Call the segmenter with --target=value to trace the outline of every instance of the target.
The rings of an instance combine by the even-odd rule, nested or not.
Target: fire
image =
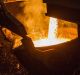
[[[33,42],[36,48],[37,47],[41,47],[48,46],[55,45],[66,42],[67,41],[69,41],[69,39],[61,39],[57,38],[57,32],[58,22],[56,18],[54,18],[50,17],[50,20],[48,34],[48,38],[38,40],[34,41]]]
[[[12,15],[22,23],[26,30],[28,34],[27,36],[31,38],[33,42],[35,47],[41,47],[55,45],[69,41],[78,37],[77,26],[77,24],[70,22],[54,18],[50,17],[50,20],[49,17],[44,14],[47,13],[47,4],[42,2],[44,1],[42,0],[26,0],[21,2],[20,1],[19,5],[15,5],[16,7],[16,9],[14,7],[10,7],[9,5],[9,8],[6,4],[7,8]],[[17,47],[22,44],[21,41],[22,40],[16,37],[15,39],[15,36],[17,35],[12,34],[14,35],[13,39],[10,35],[9,37],[10,34],[4,33],[7,34],[8,38],[12,39],[14,43],[14,47],[13,45],[14,48]],[[16,1],[14,0],[6,0],[9,1]],[[22,8],[21,10],[17,10],[17,9],[21,8]],[[20,12],[18,13],[15,12]]]

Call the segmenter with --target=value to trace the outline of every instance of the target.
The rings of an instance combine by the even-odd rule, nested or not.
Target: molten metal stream
[[[33,42],[35,47],[41,47],[54,45],[62,43],[69,41],[69,39],[58,39],[56,34],[57,32],[58,22],[56,18],[54,18],[50,17],[50,20],[48,34],[48,38],[38,40],[34,41]]]

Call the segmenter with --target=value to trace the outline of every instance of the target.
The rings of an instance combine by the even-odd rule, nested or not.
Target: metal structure
[[[44,0],[45,3],[47,3],[47,13],[45,13],[49,16],[56,17],[57,18],[64,19],[70,21],[77,22],[75,23],[80,23],[80,13],[79,15],[80,11],[80,1],[78,0]]]
[[[22,46],[18,48],[17,47],[14,51],[14,53],[17,57],[21,63],[25,68],[29,70],[31,75],[73,75],[77,73],[74,73],[80,71],[79,68],[80,70],[80,46],[79,48],[80,44],[80,38],[79,38],[80,36],[77,38],[69,42],[62,44],[50,47],[42,48],[40,49],[53,49],[52,51],[43,53],[39,51],[34,47],[32,42],[30,38],[27,37],[26,39],[25,35],[27,34],[25,30],[25,29],[22,24],[18,21],[8,12],[7,11],[5,8],[6,8],[3,2],[1,2],[0,5],[0,22],[1,26],[9,28],[10,30],[19,35],[23,37],[22,42]],[[63,4],[65,5],[60,4],[62,5],[54,3],[55,2],[57,2],[57,0],[45,0],[45,1],[47,4],[48,12],[47,10],[47,15],[53,17],[61,18],[62,19],[69,20],[75,22],[79,24],[80,22],[79,23],[80,14],[79,16],[80,11],[79,8],[75,8],[73,6],[70,7],[69,7],[65,6],[66,3]],[[78,27],[79,29],[80,31],[80,26]],[[78,32],[80,33],[79,30]],[[72,7],[73,7],[72,9],[71,7]]]
[[[13,32],[23,37],[25,37],[27,33],[23,25],[24,24],[22,24],[15,18],[8,12],[5,5],[3,1],[1,1],[0,4],[0,22],[1,26],[5,27],[9,29]]]

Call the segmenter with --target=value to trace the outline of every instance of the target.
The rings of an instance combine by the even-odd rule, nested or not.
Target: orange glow
[[[54,18],[50,17],[49,27],[48,34],[48,38],[38,40],[34,41],[33,42],[36,48],[37,47],[49,46],[58,44],[63,43],[70,40],[71,39],[61,39],[57,38],[57,32],[58,22],[56,18]]]
[[[11,7],[6,5],[8,11],[18,20],[22,23],[25,28],[28,35],[27,36],[31,38],[33,42],[35,47],[41,47],[55,45],[63,43],[69,41],[78,37],[78,31],[77,31],[78,29],[77,24],[70,22],[59,19],[53,18],[45,15],[46,12],[47,14],[47,4],[42,2],[44,1],[42,0],[25,0],[23,1],[17,4],[20,4],[18,5],[15,3],[16,8],[12,6]],[[13,41],[14,45],[13,44],[13,48],[15,48],[21,45],[22,45],[21,39],[23,38],[19,37],[18,39],[18,36],[13,34],[15,36],[11,37],[9,33],[7,34],[7,30],[6,33],[5,33],[8,38]],[[16,0],[6,0],[9,2],[16,1]],[[22,8],[20,11],[19,8]],[[17,0],[19,1],[20,1],[22,0]]]

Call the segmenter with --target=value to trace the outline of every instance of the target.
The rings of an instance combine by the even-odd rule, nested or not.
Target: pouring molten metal
[[[54,18],[50,17],[50,21],[49,25],[48,36],[47,38],[34,41],[33,42],[35,46],[35,47],[39,47],[48,46],[55,45],[69,41],[71,40],[69,39],[64,39],[66,38],[62,39],[57,38],[57,34],[58,22],[56,18]]]

